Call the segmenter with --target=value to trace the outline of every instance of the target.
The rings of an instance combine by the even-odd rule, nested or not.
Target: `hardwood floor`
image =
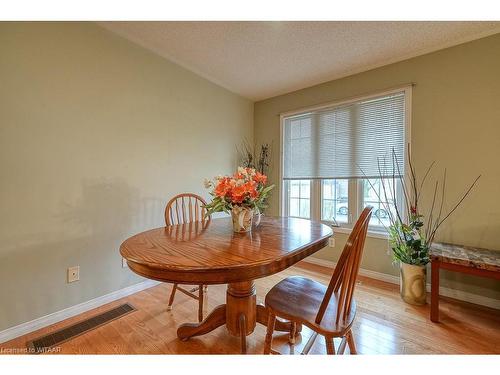
[[[353,330],[358,354],[500,354],[500,311],[445,298],[441,301],[441,322],[436,324],[429,321],[429,305],[419,307],[406,304],[399,297],[398,286],[360,276],[355,294],[358,304],[358,311]],[[197,302],[182,294],[177,297],[172,311],[166,312],[171,284],[161,284],[72,318],[2,344],[0,349],[25,349],[27,341],[71,324],[126,302],[133,304],[138,310],[60,345],[59,353],[78,354],[239,354],[240,348],[239,339],[228,334],[223,326],[209,334],[182,342],[176,338],[176,329],[181,323],[197,321]],[[262,301],[267,291],[282,278],[299,274],[328,284],[330,269],[302,262],[299,266],[292,267],[278,274],[256,281],[258,302]],[[225,301],[226,285],[209,286],[205,314]],[[259,354],[263,351],[265,327],[258,324],[254,332],[247,340],[248,353]],[[287,333],[275,333],[273,347],[283,353],[290,353]],[[298,337],[294,350],[299,354],[312,331],[304,327],[302,334]],[[326,354],[324,340],[318,338],[310,354]]]

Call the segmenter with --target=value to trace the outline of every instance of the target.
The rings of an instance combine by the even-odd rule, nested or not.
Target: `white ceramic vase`
[[[251,231],[254,213],[254,210],[247,207],[238,206],[234,206],[231,212],[233,227],[234,232],[243,233]]]

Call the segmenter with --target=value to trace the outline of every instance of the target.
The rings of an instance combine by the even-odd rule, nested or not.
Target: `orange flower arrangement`
[[[208,188],[213,188],[211,194],[214,198],[210,203],[205,206],[209,214],[222,211],[230,213],[234,206],[244,207],[261,211],[266,207],[266,200],[270,191],[274,188],[274,185],[266,186],[267,180],[267,176],[258,172],[252,168],[247,168],[239,167],[236,173],[231,176],[217,176],[214,181],[206,180],[204,185]]]

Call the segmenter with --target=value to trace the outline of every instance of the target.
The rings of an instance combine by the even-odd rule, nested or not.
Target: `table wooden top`
[[[263,277],[280,271],[328,245],[328,239],[332,234],[331,228],[323,224],[304,219],[277,217],[263,217],[260,225],[249,233],[243,234],[233,232],[231,218],[214,219],[204,224],[198,222],[159,228],[140,233],[124,241],[120,247],[120,253],[126,259],[129,266],[133,271],[145,277],[162,281],[190,284],[216,284],[245,281]]]

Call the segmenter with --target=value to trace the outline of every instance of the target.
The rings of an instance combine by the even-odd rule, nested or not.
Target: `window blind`
[[[405,147],[405,91],[388,95],[362,100],[341,106],[328,108],[284,118],[283,139],[283,149],[283,179],[312,179],[357,178],[399,175],[404,173]],[[394,155],[397,162],[393,165]],[[379,174],[379,163],[381,168]]]

